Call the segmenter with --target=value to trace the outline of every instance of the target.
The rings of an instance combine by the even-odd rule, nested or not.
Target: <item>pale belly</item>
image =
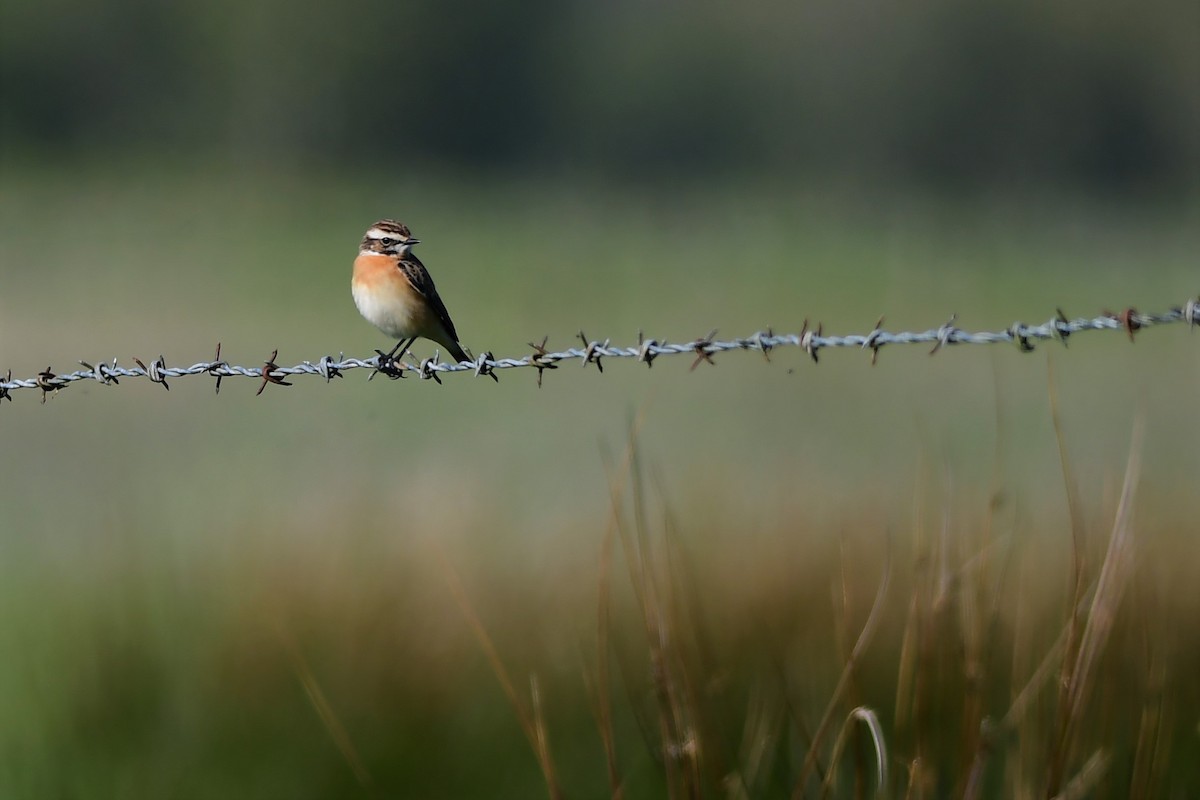
[[[396,293],[381,291],[377,288],[355,280],[352,284],[352,292],[355,303],[362,316],[392,338],[399,339],[422,335],[426,316],[419,304],[405,301],[397,297]]]

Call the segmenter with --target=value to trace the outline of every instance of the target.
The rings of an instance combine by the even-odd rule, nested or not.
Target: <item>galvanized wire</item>
[[[269,384],[288,386],[292,376],[319,376],[328,381],[359,368],[396,379],[410,374],[440,383],[442,374],[468,374],[494,377],[497,371],[520,368],[537,369],[539,386],[545,370],[557,369],[561,362],[579,361],[585,367],[592,363],[603,372],[602,359],[632,359],[650,365],[661,356],[691,355],[693,368],[717,355],[732,351],[757,351],[768,357],[772,350],[796,346],[817,362],[820,351],[829,348],[854,348],[871,351],[872,364],[884,346],[932,344],[931,355],[950,345],[1011,344],[1023,352],[1032,351],[1037,341],[1055,340],[1065,345],[1070,336],[1086,331],[1125,331],[1131,340],[1138,329],[1185,322],[1190,328],[1200,322],[1200,301],[1191,298],[1183,305],[1158,314],[1142,314],[1131,308],[1118,313],[1108,312],[1093,318],[1068,319],[1061,311],[1044,323],[1035,326],[1017,322],[1005,330],[972,332],[955,327],[956,316],[938,327],[922,331],[889,332],[882,328],[883,318],[867,334],[825,335],[821,326],[810,328],[806,320],[799,333],[775,334],[770,328],[745,337],[719,340],[714,330],[704,337],[677,343],[646,338],[639,332],[637,345],[618,346],[578,334],[582,346],[551,352],[543,342],[529,344],[533,351],[521,357],[496,358],[489,352],[481,353],[473,362],[451,363],[439,361],[437,355],[419,361],[387,360],[381,351],[368,358],[325,357],[291,366],[276,365],[277,351],[259,367],[235,366],[220,358],[220,344],[213,359],[188,366],[168,366],[162,356],[148,364],[133,358],[135,366],[120,366],[115,358],[109,363],[79,362],[84,369],[58,375],[49,367],[31,379],[13,379],[10,371],[0,383],[0,401],[11,400],[15,390],[36,389],[42,393],[42,399],[78,381],[94,381],[107,385],[119,384],[121,378],[144,378],[168,388],[168,379],[204,375],[215,379],[218,393],[224,378],[250,378],[260,381],[259,394]]]

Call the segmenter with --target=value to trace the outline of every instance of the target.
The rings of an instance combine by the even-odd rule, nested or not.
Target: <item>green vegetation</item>
[[[683,176],[786,174],[798,183],[812,178],[910,182],[972,192],[1061,185],[1127,199],[1195,191],[1200,173],[1200,79],[1195,44],[1200,8],[1173,0],[961,3],[956,0],[912,0],[904,4],[849,4],[835,0],[761,4],[753,10],[719,0],[697,0],[688,4],[524,2],[519,9],[480,0],[454,3],[372,0],[313,4],[300,13],[285,0],[240,3],[182,0],[171,3],[8,0],[0,9],[1,158],[29,152],[46,159],[152,154],[185,163],[218,157],[240,165],[269,163],[309,170],[313,163],[401,170],[440,164],[482,172],[607,175],[644,183]]]
[[[545,764],[566,797],[607,796],[613,779],[627,796],[784,796],[805,773],[804,796],[872,794],[879,732],[891,796],[961,796],[977,774],[980,796],[1043,796],[1051,778],[1090,785],[1093,797],[1182,796],[1195,784],[1200,640],[1196,634],[1196,342],[1180,328],[1072,340],[1069,350],[885,350],[873,369],[862,354],[729,356],[689,374],[684,362],[555,371],[539,391],[528,374],[491,381],[306,383],[253,396],[253,383],[228,381],[217,398],[206,381],[71,388],[41,406],[28,394],[0,407],[0,795],[7,797],[535,796],[546,793]],[[96,358],[206,360],[219,339],[229,360],[254,365],[278,346],[281,363],[383,345],[349,301],[349,263],[362,228],[384,213],[409,221],[467,344],[509,354],[544,334],[563,344],[577,332],[631,342],[637,331],[674,338],[823,321],[827,330],[866,331],[882,312],[891,328],[929,328],[957,311],[960,325],[976,329],[1124,306],[1159,309],[1195,295],[1193,208],[1111,208],[1070,198],[955,206],[927,196],[858,194],[735,183],[631,193],[616,186],[526,182],[471,183],[422,172],[375,184],[365,177],[112,165],[106,168],[10,168],[0,186],[0,365],[20,376]],[[1146,422],[1136,500],[1127,519],[1118,507],[1135,418]],[[1071,477],[1064,481],[1049,408],[1048,363],[1053,372]],[[1128,536],[1128,549],[1109,550],[1113,530]],[[626,461],[632,419],[640,457]]]

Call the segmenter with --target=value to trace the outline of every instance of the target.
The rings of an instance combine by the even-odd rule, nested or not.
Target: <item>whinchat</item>
[[[460,344],[455,327],[427,269],[410,249],[419,243],[407,226],[389,219],[376,222],[366,231],[353,266],[352,292],[357,308],[364,317],[387,335],[398,340],[391,352],[381,358],[382,371],[390,368],[397,353],[402,356],[417,338],[423,337],[443,346],[456,362],[471,361],[472,357]]]

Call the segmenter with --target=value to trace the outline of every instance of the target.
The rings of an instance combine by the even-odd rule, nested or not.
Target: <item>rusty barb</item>
[[[366,359],[327,356],[288,367],[276,364],[277,350],[259,367],[235,366],[222,359],[219,343],[212,360],[187,366],[169,366],[162,355],[148,364],[135,357],[132,366],[120,366],[115,358],[110,363],[80,361],[81,370],[57,375],[50,366],[29,379],[14,379],[10,370],[0,382],[0,406],[18,390],[39,389],[42,402],[75,382],[90,381],[106,386],[119,385],[121,378],[145,378],[169,391],[168,379],[199,375],[215,379],[218,394],[224,378],[250,378],[259,380],[258,395],[270,384],[284,387],[292,385],[288,377],[311,375],[322,377],[327,383],[356,368],[400,378],[409,373],[440,384],[443,375],[452,373],[497,379],[496,371],[528,367],[537,371],[537,386],[541,387],[545,371],[558,369],[559,362],[578,360],[583,367],[593,363],[601,374],[604,370],[601,359],[631,359],[649,367],[661,356],[690,355],[692,371],[703,363],[716,365],[716,355],[735,350],[760,352],[769,363],[772,350],[795,346],[817,363],[820,351],[829,348],[851,348],[869,351],[871,364],[875,364],[882,349],[892,345],[929,345],[931,355],[961,344],[1010,344],[1020,352],[1032,352],[1039,341],[1057,341],[1065,346],[1070,336],[1085,331],[1123,331],[1132,342],[1139,331],[1152,326],[1186,323],[1190,329],[1200,322],[1200,299],[1188,299],[1185,304],[1158,314],[1144,314],[1130,308],[1090,318],[1069,319],[1059,308],[1053,318],[1037,326],[1018,322],[1001,331],[970,332],[956,326],[957,315],[937,327],[925,331],[891,332],[884,330],[882,316],[867,334],[825,335],[821,323],[813,327],[805,319],[798,334],[775,334],[770,327],[741,338],[719,340],[716,329],[703,336],[677,344],[648,337],[639,331],[635,345],[613,346],[610,339],[594,340],[579,332],[580,346],[552,352],[548,337],[529,344],[533,352],[518,358],[497,358],[485,351],[471,361],[452,363],[440,361],[438,355],[420,360],[381,363],[384,353]]]

